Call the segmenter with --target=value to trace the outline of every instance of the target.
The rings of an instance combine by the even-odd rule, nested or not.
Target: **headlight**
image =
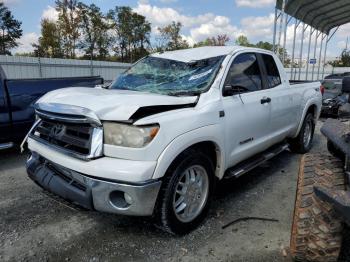
[[[107,144],[125,147],[140,148],[145,146],[150,143],[157,134],[159,130],[159,125],[143,126],[137,126],[108,122],[103,123],[104,129],[104,143]]]
[[[332,101],[332,99],[327,99],[323,100],[323,105],[329,105]]]

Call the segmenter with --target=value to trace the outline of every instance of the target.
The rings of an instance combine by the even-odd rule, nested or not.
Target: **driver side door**
[[[225,87],[223,91],[223,103],[225,114],[225,132],[227,168],[231,167],[244,160],[268,148],[269,146],[269,125],[271,113],[270,103],[267,96],[269,91],[264,89],[265,85],[262,75],[262,69],[260,61],[256,53],[242,53],[234,57],[227,73],[226,78],[224,83],[224,87],[231,86],[234,91],[229,94],[225,94]]]

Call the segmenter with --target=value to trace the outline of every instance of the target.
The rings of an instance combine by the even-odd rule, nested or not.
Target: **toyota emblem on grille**
[[[55,124],[57,125],[54,125],[50,131],[50,136],[51,138],[55,138],[55,139],[60,137],[62,134],[64,130],[64,126],[59,124]]]

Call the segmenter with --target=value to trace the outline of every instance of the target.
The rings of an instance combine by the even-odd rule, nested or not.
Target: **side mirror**
[[[345,93],[350,93],[350,77],[344,77],[342,83],[342,92]]]
[[[245,91],[244,89],[238,86],[234,86],[230,84],[225,84],[224,88],[223,89],[223,96],[232,96],[236,94],[241,93]]]

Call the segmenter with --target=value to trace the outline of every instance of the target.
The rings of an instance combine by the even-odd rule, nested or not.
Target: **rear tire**
[[[215,182],[214,175],[214,168],[211,160],[204,154],[198,150],[190,149],[181,154],[174,162],[168,170],[164,178],[161,190],[158,199],[155,211],[155,216],[158,227],[172,234],[183,235],[188,233],[200,225],[205,218],[209,209],[209,205]]]
[[[344,190],[345,186],[345,181],[342,161],[328,154],[309,154],[302,157],[299,174],[292,228],[290,248],[292,257],[297,261],[337,261],[341,248],[343,227],[341,218],[337,215],[333,207],[328,203],[322,201],[316,197],[313,190],[314,186],[321,186],[328,189],[340,190]]]
[[[314,134],[315,126],[314,117],[312,113],[308,113],[305,118],[299,133],[297,137],[293,139],[290,140],[289,145],[290,143],[290,148],[292,152],[304,154],[310,151],[310,150],[312,146],[312,142]]]

